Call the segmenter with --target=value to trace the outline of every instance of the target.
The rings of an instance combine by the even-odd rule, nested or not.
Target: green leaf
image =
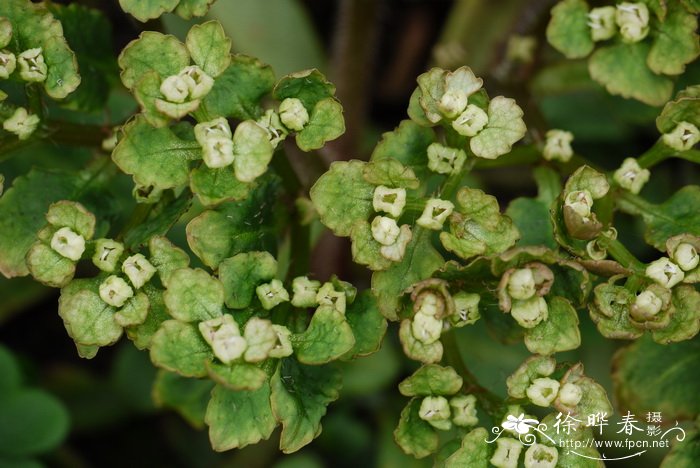
[[[696,430],[690,431],[686,434],[686,439],[673,445],[671,450],[663,460],[659,468],[694,468],[700,458],[700,433]]]
[[[227,38],[221,24],[215,21],[210,21],[205,23],[193,25],[186,37],[186,46],[193,61],[207,74],[211,77],[215,78],[222,74],[230,64],[231,60],[231,40]]]
[[[149,304],[147,294],[140,292],[128,300],[122,308],[115,313],[114,318],[118,325],[124,327],[138,325],[144,322],[148,314]]]
[[[94,233],[96,220],[94,215],[88,211],[80,204],[72,201],[62,200],[51,205],[46,215],[47,222],[57,227],[68,227],[75,232],[87,239],[91,239]]]
[[[478,189],[472,189],[464,187],[458,191],[455,210],[450,218],[450,233],[442,232],[439,238],[446,249],[456,254],[465,260],[477,255],[490,255],[500,253],[513,246],[519,238],[519,234],[511,219],[501,214],[496,198]]]
[[[606,88],[609,93],[627,98],[633,98],[653,106],[660,106],[666,103],[671,97],[673,89],[673,83],[667,78],[655,74],[647,67],[646,60],[651,46],[643,42],[630,44],[621,43],[601,48],[595,51],[589,60],[589,72],[592,78]]]
[[[369,291],[363,291],[353,303],[349,305],[346,314],[346,319],[351,328],[355,341],[354,346],[346,353],[341,358],[348,359],[360,356],[365,356],[374,353],[380,349],[387,327],[387,320],[382,316],[377,307],[375,298],[371,295]]]
[[[426,421],[419,417],[419,411],[421,404],[421,398],[413,398],[403,410],[397,427],[393,434],[396,442],[404,452],[417,458],[423,458],[438,451],[439,437],[436,430]]]
[[[421,367],[410,376],[402,381],[399,385],[399,390],[402,395],[407,396],[454,395],[462,388],[463,380],[452,367],[448,366],[444,367],[436,364],[429,364]]]
[[[421,126],[410,120],[403,120],[397,128],[390,132],[383,133],[381,141],[375,147],[371,157],[371,161],[392,160],[396,160],[400,162],[405,166],[413,170],[418,179],[423,180],[430,172],[427,167],[427,159],[426,155],[428,146],[435,141],[435,135],[432,129]]]
[[[169,76],[178,74],[181,70],[189,64],[189,55],[186,47],[176,37],[152,31],[146,31],[140,34],[139,38],[129,43],[121,52],[118,59],[118,63],[122,71],[121,76],[122,83],[129,89],[133,88],[137,81],[149,71],[154,71],[163,79]],[[143,3],[139,0],[132,0],[136,2]]]
[[[699,14],[700,14],[700,1],[698,0],[681,0],[681,2],[684,6],[690,13]]]
[[[522,399],[526,398],[526,392],[535,378],[548,377],[555,371],[556,363],[555,359],[549,356],[530,356],[523,362],[513,374],[506,379],[506,383],[509,396],[516,399]]]
[[[308,327],[303,333],[295,334],[290,337],[297,358],[301,363],[314,365],[323,364],[338,358],[353,348],[355,341],[352,329],[346,320],[345,315],[332,306],[325,306],[321,305],[315,312]]]
[[[160,91],[160,87],[162,80],[161,76],[154,70],[149,70],[137,79],[132,89],[133,95],[139,104],[142,111],[142,115],[148,123],[155,127],[165,127],[170,121],[170,117],[161,112],[156,103],[157,100],[163,97]],[[190,103],[185,104],[190,106]]]
[[[298,363],[292,359],[283,359],[276,373],[271,380],[272,393],[270,399],[275,417],[282,425],[282,430],[280,440],[280,449],[285,453],[295,452],[312,441],[321,431],[320,421],[326,413],[328,404],[338,399],[340,389],[342,385],[342,375],[338,368],[331,365],[317,366],[308,366]]]
[[[517,242],[516,246],[533,246],[542,245],[553,249],[557,247],[552,230],[549,207],[541,201],[535,198],[529,198],[521,197],[511,201],[506,210],[505,214],[512,219],[514,225],[520,234],[520,238]]]
[[[273,93],[274,98],[281,102],[287,98],[295,98],[299,99],[307,110],[315,109],[316,105],[320,102],[334,96],[335,92],[335,86],[331,83],[316,69],[310,69],[293,73],[283,77],[279,81],[275,86]]]
[[[488,468],[491,455],[488,443],[489,435],[485,428],[479,427],[469,432],[462,440],[460,448],[451,455],[445,462],[445,468],[458,468],[462,467],[479,468]]]
[[[221,282],[201,269],[182,268],[173,272],[169,278],[168,287],[164,295],[164,300],[169,312],[172,317],[183,322],[195,322],[204,321],[221,316],[224,302],[224,288]]]
[[[273,253],[276,251],[277,227],[285,222],[285,217],[275,202],[280,195],[280,184],[278,178],[268,178],[260,182],[245,200],[221,205],[215,209],[206,211],[190,221],[186,228],[188,245],[204,264],[216,269],[221,261],[242,252],[253,251],[268,251]]]
[[[675,100],[668,102],[664,107],[661,113],[657,118],[656,123],[658,130],[662,133],[670,133],[682,121],[688,122],[700,127],[700,85],[690,86],[677,94]]]
[[[26,257],[26,265],[32,277],[41,283],[51,287],[55,287],[59,288],[64,286],[73,279],[76,268],[75,262],[59,254],[49,246],[38,240],[30,249]]]
[[[224,294],[226,306],[233,309],[243,309],[250,306],[257,286],[274,278],[277,272],[277,261],[269,252],[246,252],[234,256],[223,261],[219,265],[219,277],[224,287]]]
[[[142,186],[164,189],[182,186],[188,184],[189,166],[189,160],[201,158],[201,149],[198,143],[181,139],[169,127],[157,128],[150,126],[142,116],[137,116],[122,128],[124,133],[112,155],[113,160],[122,171],[133,176],[136,183]]]
[[[180,0],[178,5],[175,10],[175,13],[179,16],[185,19],[190,19],[194,17],[200,17],[206,15],[211,4],[217,0]]]
[[[81,82],[76,58],[65,40],[61,24],[48,10],[45,4],[28,3],[24,0],[5,0],[0,5],[0,17],[5,17],[9,19],[13,27],[12,43],[17,49],[17,53],[34,48],[41,48],[44,59],[47,66],[47,77],[43,84],[45,90],[52,99],[63,99],[75,90]]]
[[[515,100],[501,96],[497,96],[489,102],[488,111],[488,125],[470,140],[470,148],[476,156],[487,159],[495,159],[511,151],[513,145],[525,135],[527,129],[522,118],[524,111],[516,104]]]
[[[160,327],[163,322],[171,318],[167,311],[163,298],[163,291],[149,284],[145,284],[143,290],[149,298],[149,308],[148,313],[144,322],[136,326],[126,328],[127,335],[138,349],[145,349],[149,348],[153,337]]]
[[[233,152],[235,157],[233,165],[237,179],[243,182],[251,182],[266,172],[268,165],[272,158],[274,150],[266,130],[253,121],[244,121],[237,126],[233,135]]]
[[[548,42],[555,48],[570,59],[586,57],[594,49],[594,44],[591,33],[588,19],[589,8],[587,4],[584,0],[565,0],[556,4],[551,12],[551,19],[547,27],[546,33]]]
[[[345,125],[343,117],[343,109],[340,103],[333,98],[327,98],[318,102],[311,113],[309,122],[296,136],[296,141],[297,145],[301,150],[306,152],[322,148],[326,142],[336,139],[345,132]]]
[[[386,270],[373,273],[371,284],[373,293],[377,299],[377,303],[380,311],[388,320],[397,321],[401,307],[400,304],[401,298],[407,288],[418,282],[431,276],[444,262],[443,258],[434,248],[431,241],[431,231],[415,226],[412,238],[401,261],[394,263]]]
[[[235,363],[230,365],[226,365],[216,362],[208,362],[207,367],[210,378],[227,389],[239,391],[248,390],[258,390],[263,384],[267,384],[268,376],[264,370],[254,365],[247,363]]]
[[[700,293],[696,291],[694,287],[689,285],[680,285],[673,288],[672,293],[672,297],[673,311],[670,315],[670,322],[665,328],[658,330],[654,330],[652,334],[655,342],[662,344],[667,344],[691,339],[700,332]]]
[[[640,414],[652,411],[662,413],[665,421],[693,419],[700,413],[700,401],[694,396],[700,394],[700,381],[689,377],[697,375],[700,370],[700,344],[698,340],[685,341],[680,343],[665,345],[655,344],[648,336],[617,352],[614,362],[613,382],[617,399],[622,408]]]
[[[92,346],[106,346],[114,343],[122,336],[122,328],[117,322],[114,315],[116,310],[102,301],[97,291],[100,281],[88,280],[75,280],[61,290],[61,295],[59,299],[58,312],[62,319],[69,335],[78,344]]]
[[[130,14],[140,21],[143,22],[160,17],[163,13],[170,12],[176,7],[180,0],[119,0],[119,4],[124,11]]]
[[[372,184],[377,185],[383,185],[392,188],[398,188],[417,189],[421,182],[416,178],[415,174],[411,168],[405,166],[396,159],[387,158],[385,159],[378,159],[370,162],[365,166],[363,174],[365,179]]]
[[[173,226],[189,209],[191,205],[191,193],[185,190],[176,198],[173,191],[167,191],[162,194],[161,198],[149,212],[148,216],[144,221],[128,230],[124,238],[124,242],[127,247],[136,248],[147,243],[152,236],[161,236],[167,234]]]
[[[68,412],[61,402],[51,395],[41,390],[33,389],[17,392],[0,399],[0,456],[19,457],[37,455],[46,452],[58,446],[68,433],[69,425],[69,417]]]
[[[613,409],[608,399],[606,391],[602,386],[589,377],[583,375],[583,365],[579,363],[570,368],[561,380],[561,385],[568,383],[572,383],[578,386],[582,392],[582,398],[575,407],[570,407],[564,404],[557,398],[554,403],[555,408],[565,414],[570,413],[574,416],[579,416],[579,419],[588,417],[588,415],[603,413],[612,414]]]
[[[364,220],[357,220],[350,232],[352,257],[354,262],[361,265],[365,265],[372,270],[385,270],[391,266],[393,262],[382,255],[381,250],[382,245],[373,238],[370,223]]]
[[[79,182],[73,175],[46,171],[39,169],[34,169],[26,175],[16,178],[12,186],[0,198],[0,272],[6,277],[24,276],[29,273],[25,260],[25,256],[36,239],[36,233],[46,224],[45,215],[49,206],[53,202],[64,199],[72,199],[77,192]]]
[[[185,377],[203,377],[207,376],[206,362],[213,359],[212,351],[201,335],[198,327],[194,324],[183,323],[176,320],[167,320],[161,324],[160,328],[153,336],[150,345],[150,353],[151,359],[155,365],[169,371],[177,373]]]
[[[251,185],[248,183],[242,182],[237,179],[233,170],[229,167],[213,169],[203,164],[191,171],[190,178],[190,187],[193,193],[196,194],[201,203],[206,206],[217,205],[226,201],[237,201],[245,199],[250,191]]]
[[[525,332],[525,344],[530,352],[542,355],[548,355],[578,348],[581,344],[581,339],[578,316],[568,299],[558,296],[548,299],[548,318],[540,323],[535,327]]]
[[[162,284],[167,287],[171,276],[173,272],[179,269],[188,267],[190,259],[188,254],[183,250],[177,247],[165,237],[161,236],[153,236],[149,241],[148,245],[150,254],[149,261],[157,270]]]
[[[684,10],[682,6],[676,3],[670,3],[668,13],[664,21],[658,23],[658,29],[654,31],[654,39],[646,63],[655,74],[678,75],[684,72],[685,66],[697,58],[700,53],[700,40],[696,32],[698,25],[697,16]]]
[[[175,410],[195,428],[200,429],[204,427],[205,412],[210,399],[210,395],[215,383],[209,380],[185,378],[177,374],[160,370],[153,387],[153,398],[157,406],[165,408],[171,408]]]
[[[223,451],[247,446],[269,438],[277,425],[270,405],[271,397],[270,385],[266,383],[258,389],[253,391],[232,391],[220,385],[216,386],[212,392],[212,397],[207,408],[205,420],[209,428],[209,436],[213,449],[217,451]]]
[[[633,326],[629,314],[629,308],[634,298],[633,294],[623,286],[615,285],[612,278],[609,282],[600,284],[595,287],[593,291],[593,300],[589,302],[588,306],[591,319],[596,325],[600,333],[607,338],[622,339],[635,339],[642,335],[643,331],[638,328]]]
[[[0,374],[3,378],[0,382],[0,399],[6,395],[12,393],[20,388],[22,383],[22,377],[19,365],[16,359],[7,347],[3,345],[0,345]]]
[[[203,105],[212,117],[226,116],[241,120],[258,118],[262,113],[260,102],[263,97],[272,91],[274,83],[274,74],[271,68],[255,58],[242,55],[234,55],[229,66],[215,81],[214,85],[203,101]]]
[[[373,210],[372,200],[375,187],[364,179],[363,173],[366,162],[354,160],[350,161],[340,161],[332,163],[329,170],[320,177],[311,189],[310,196],[319,215],[321,222],[339,236],[349,236],[352,228],[356,221],[368,219]]]

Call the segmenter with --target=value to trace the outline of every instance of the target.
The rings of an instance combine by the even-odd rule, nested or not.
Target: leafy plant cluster
[[[436,67],[418,77],[406,119],[382,137],[368,160],[334,161],[305,196],[285,157],[292,145],[303,152],[316,151],[345,132],[343,113],[333,85],[316,69],[276,78],[270,67],[251,57],[234,53],[221,25],[211,20],[191,27],[184,40],[148,30],[120,51],[117,77],[139,105],[139,112],[99,135],[102,148],[85,168],[69,173],[34,169],[15,180],[0,200],[0,270],[7,278],[26,275],[60,290],[58,312],[81,357],[89,358],[125,337],[147,352],[159,372],[153,395],[162,406],[173,408],[196,427],[208,426],[212,447],[220,451],[256,444],[281,426],[280,450],[294,453],[319,435],[324,414],[343,389],[338,362],[357,360],[380,349],[386,330],[396,334],[406,356],[421,365],[397,387],[407,400],[394,434],[400,448],[419,459],[435,453],[443,466],[517,466],[520,457],[526,467],[600,466],[595,447],[582,449],[591,458],[577,457],[542,438],[525,450],[508,436],[488,445],[488,428],[539,407],[551,429],[557,411],[581,417],[614,411],[604,388],[585,373],[582,364],[557,360],[556,354],[581,347],[580,316],[587,313],[605,338],[637,340],[618,355],[618,387],[626,403],[645,399],[644,379],[655,372],[648,360],[652,342],[689,348],[700,329],[700,245],[700,188],[688,185],[659,205],[639,196],[655,165],[672,156],[700,163],[700,85],[688,86],[671,99],[674,78],[699,54],[696,4],[691,1],[624,3],[591,9],[583,0],[565,0],[554,6],[547,33],[550,44],[570,58],[587,58],[591,76],[611,92],[663,107],[656,121],[660,137],[644,154],[626,159],[619,169],[606,173],[572,152],[573,134],[554,128],[538,141],[526,129],[523,110],[510,96],[489,96],[482,81],[466,65],[450,72]],[[97,28],[104,19],[88,8],[5,0],[0,6],[1,143],[9,149],[68,131],[52,118],[66,108],[81,111],[106,105],[105,92],[117,80],[114,64],[97,62],[71,25],[91,19]],[[504,401],[480,385],[460,358],[457,328],[473,326],[485,320],[502,342],[522,341],[532,355],[505,380],[508,396]],[[320,223],[338,236],[350,238],[353,261],[372,270],[371,288],[363,291],[335,276],[323,283],[307,275],[312,225]],[[513,165],[524,155],[545,161],[534,170],[539,196],[512,200],[504,212],[495,197],[474,186],[470,173],[481,168]],[[203,15],[211,1],[119,1],[123,9],[142,22],[172,10],[186,18]],[[645,241],[660,252],[658,260],[643,264],[617,238],[617,213],[635,215],[645,224]],[[122,173],[132,177],[133,211],[127,218],[106,208],[110,182]],[[690,438],[671,452],[666,466],[678,466],[697,443]],[[186,222],[186,241],[177,243],[171,232],[178,221]],[[589,427],[566,436],[584,441],[593,437]],[[678,419],[698,412],[669,406]]]

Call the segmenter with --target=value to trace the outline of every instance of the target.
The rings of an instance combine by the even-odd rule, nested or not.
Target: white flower
[[[3,122],[3,127],[5,130],[18,136],[19,140],[26,140],[36,129],[40,121],[39,117],[37,115],[29,114],[25,108],[20,107],[15,110],[12,116],[7,119]]]
[[[554,129],[548,131],[546,134],[546,139],[543,151],[543,155],[546,160],[558,160],[564,162],[568,162],[573,155],[573,151],[571,144],[574,138],[573,133],[562,130]]]
[[[383,216],[376,216],[373,220],[371,224],[372,237],[378,242],[383,245],[391,245],[396,242],[400,232],[400,228],[394,219]]]
[[[416,222],[420,226],[428,229],[437,230],[441,230],[445,221],[450,215],[453,212],[454,206],[450,201],[432,198],[427,202],[423,212]]]
[[[346,295],[344,291],[337,291],[332,282],[325,282],[318,291],[316,298],[319,305],[326,305],[333,306],[338,312],[345,313],[347,301]]]
[[[499,468],[517,468],[519,455],[522,450],[522,446],[520,442],[512,438],[504,437],[505,438],[500,438],[496,441],[497,447],[493,455],[490,460],[491,464]]]
[[[450,405],[446,398],[442,396],[427,396],[422,401],[419,410],[419,417],[439,429],[444,430],[449,430],[451,426],[450,417]]]
[[[253,317],[249,319],[245,326],[244,335],[247,345],[245,352],[244,358],[246,362],[259,362],[264,360],[268,357],[270,352],[277,346],[281,344],[279,340],[278,330],[274,329],[272,323],[268,320]]]
[[[104,302],[115,307],[122,307],[126,301],[134,295],[132,288],[128,284],[125,280],[115,275],[111,275],[102,282],[99,287],[99,295]]]
[[[124,251],[124,245],[111,239],[98,239],[96,242],[95,252],[92,258],[93,263],[102,271],[113,272],[120,257]]]
[[[593,41],[602,41],[612,38],[616,32],[616,26],[615,21],[616,9],[612,6],[604,6],[606,7],[593,8],[588,15],[589,20],[588,24],[591,29],[591,33]]]
[[[184,68],[179,74],[184,80],[188,87],[189,97],[192,100],[199,99],[207,95],[213,86],[214,80],[199,67],[195,65]]]
[[[293,279],[292,284],[293,296],[291,302],[295,307],[313,307],[319,304],[316,297],[321,284],[319,281],[311,280],[305,276],[301,276]]]
[[[568,194],[565,199],[565,205],[572,209],[577,214],[582,218],[586,219],[590,217],[591,213],[591,209],[593,205],[593,201],[591,193],[587,190],[583,190],[573,191]]]
[[[404,224],[400,228],[400,232],[398,238],[393,244],[386,246],[382,246],[380,249],[380,254],[389,260],[397,262],[401,260],[405,254],[406,248],[412,237],[412,233],[410,227]]]
[[[50,242],[51,248],[62,256],[73,261],[79,261],[85,249],[85,240],[81,235],[76,233],[68,227],[62,227],[55,232]]]
[[[264,309],[269,310],[282,303],[290,300],[289,294],[284,287],[282,282],[278,279],[273,279],[271,282],[259,285],[256,289],[256,294],[260,301]]]
[[[530,386],[526,389],[526,394],[533,404],[544,407],[548,407],[557,396],[560,387],[560,383],[554,379],[543,377],[545,378],[538,378],[533,380]]]
[[[684,242],[679,244],[675,249],[672,256],[673,259],[683,271],[690,271],[696,268],[700,262],[700,257],[698,254],[697,250],[693,245]]]
[[[14,71],[16,67],[16,59],[15,55],[11,52],[6,50],[0,50],[0,78],[7,79]]]
[[[455,425],[463,427],[476,425],[479,421],[477,416],[476,401],[476,397],[473,395],[459,395],[452,398],[449,403],[452,411],[452,419]]]
[[[460,170],[466,160],[466,153],[462,150],[448,147],[438,143],[433,143],[427,147],[428,165],[429,169],[440,174],[450,174]]]
[[[650,171],[646,169],[642,169],[635,158],[626,158],[623,162],[622,166],[614,172],[613,178],[620,186],[634,194],[638,194],[649,179],[650,175]]]
[[[548,306],[544,298],[539,296],[535,296],[526,300],[514,300],[512,306],[510,313],[518,324],[524,328],[533,328],[548,317]]]
[[[300,99],[294,98],[286,98],[281,103],[279,107],[279,116],[282,123],[291,130],[300,131],[304,128],[309,121],[309,114]]]
[[[202,155],[205,165],[210,168],[220,168],[228,166],[233,163],[235,158],[233,145],[233,141],[228,138],[222,137],[220,138],[210,138],[204,142]]]
[[[649,12],[645,3],[632,3],[624,2],[617,5],[615,19],[618,26],[619,26],[621,35],[624,41],[632,43],[640,41],[646,37],[649,31]]]
[[[406,190],[402,188],[397,188],[393,189],[380,185],[375,188],[373,196],[373,207],[375,211],[388,213],[395,218],[399,217],[403,211],[406,201]]]
[[[479,133],[488,124],[488,116],[486,112],[476,105],[470,104],[466,108],[452,123],[453,129],[462,136],[472,137]]]
[[[700,130],[693,124],[688,122],[682,121],[669,133],[664,134],[662,138],[665,144],[678,151],[685,151],[690,149],[700,141]]]
[[[247,347],[247,341],[241,336],[239,327],[231,315],[225,314],[220,317],[201,322],[199,324],[199,330],[206,342],[211,346],[215,356],[224,364],[228,364],[242,357]]]
[[[419,312],[415,314],[411,323],[411,327],[412,335],[419,341],[425,344],[431,344],[439,340],[443,329],[443,321],[435,317],[435,316]]]
[[[30,82],[42,82],[46,80],[47,76],[47,66],[44,60],[41,48],[33,48],[20,53],[17,59],[20,69],[20,77],[24,80]]]
[[[646,319],[652,318],[660,312],[663,307],[663,300],[655,294],[652,290],[646,289],[638,294],[635,299],[631,310],[632,314],[636,316],[635,318]]]
[[[663,257],[647,265],[645,272],[646,276],[653,280],[662,286],[669,289],[682,281],[685,276],[683,271],[679,266],[672,262],[667,257]]]
[[[122,265],[122,271],[128,277],[132,284],[136,289],[140,288],[153,277],[157,270],[145,257],[145,256],[139,253],[140,254],[135,254],[127,258]]]
[[[564,384],[559,391],[558,398],[563,404],[567,406],[572,407],[576,406],[581,401],[583,394],[581,387],[573,383],[568,382]]]
[[[182,103],[186,101],[189,96],[189,87],[187,82],[181,75],[174,75],[165,78],[161,84],[160,89],[161,94],[165,97],[167,101],[174,103]]]
[[[507,289],[509,296],[515,299],[522,300],[528,299],[534,296],[536,291],[536,286],[533,271],[529,268],[524,268],[520,269],[517,269],[512,272],[508,278]]]

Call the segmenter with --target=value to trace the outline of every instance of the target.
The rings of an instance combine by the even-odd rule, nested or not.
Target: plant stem
[[[639,260],[619,241],[615,239],[608,239],[601,236],[599,239],[600,244],[605,248],[606,248],[609,255],[624,267],[633,271],[636,273],[643,273],[645,269],[645,265]]]
[[[637,162],[642,169],[648,169],[668,158],[674,155],[674,151],[659,140],[655,144],[644,153],[637,158]]]

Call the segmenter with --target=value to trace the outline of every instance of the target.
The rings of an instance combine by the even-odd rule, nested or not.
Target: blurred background
[[[337,95],[345,109],[347,132],[318,155],[326,162],[343,159],[367,159],[382,133],[393,129],[406,115],[406,107],[417,76],[433,65],[452,69],[466,64],[485,80],[489,94],[514,97],[524,109],[529,142],[539,142],[548,128],[561,128],[575,133],[574,150],[605,169],[615,169],[625,157],[640,155],[659,137],[653,121],[660,109],[611,96],[588,78],[585,61],[568,61],[546,44],[544,34],[553,0],[217,0],[208,17],[219,20],[233,40],[234,51],[256,56],[273,66],[277,76],[307,68],[319,68],[337,87]],[[2,423],[14,415],[0,414],[0,455],[23,450],[36,460],[21,466],[92,467],[273,467],[277,468],[354,467],[418,467],[431,465],[403,455],[391,438],[405,399],[399,395],[395,385],[417,366],[401,356],[394,327],[390,327],[382,351],[357,363],[345,364],[344,391],[323,422],[323,433],[314,443],[293,456],[280,456],[275,438],[242,450],[220,454],[212,452],[205,429],[192,427],[176,413],[155,406],[150,396],[155,373],[147,355],[125,342],[103,350],[92,360],[80,360],[56,312],[58,293],[26,279],[0,280],[0,387],[16,381],[27,392],[26,407],[35,411],[15,409],[30,438],[15,426]],[[505,380],[528,354],[523,344],[507,345],[494,342],[483,323],[459,331],[463,356],[482,384],[501,396],[505,394]],[[144,25],[121,13],[116,0],[76,1],[104,11],[112,25],[94,33],[117,53],[143,29],[161,30],[182,37],[192,24],[170,14]],[[9,188],[13,178],[34,166],[80,168],[90,159],[90,150],[48,144],[34,145],[1,166]],[[348,243],[321,232],[312,259],[312,273],[323,279],[334,273],[363,289],[369,285],[369,272],[351,265]],[[582,320],[583,347],[561,358],[583,361],[589,374],[611,391],[610,363],[613,352],[622,344],[601,338],[584,312]],[[513,198],[537,194],[530,169],[520,166],[506,169],[480,170],[470,183],[496,195],[503,208]],[[699,182],[697,167],[678,159],[660,164],[642,195],[653,202],[664,200],[682,185]],[[137,109],[125,90],[110,93],[108,111],[96,111],[94,116],[78,117],[65,110],[65,119],[87,119],[93,123],[118,122]],[[616,221],[622,241],[644,261],[658,255],[644,245],[638,222],[621,214]],[[118,217],[132,207],[130,178],[122,177],[114,184],[111,205],[104,208]],[[665,451],[651,449],[643,458],[613,466],[657,466]],[[676,88],[700,81],[700,67],[693,65]],[[184,242],[184,223],[174,228],[174,239]],[[115,69],[115,58],[105,57],[106,65]]]

